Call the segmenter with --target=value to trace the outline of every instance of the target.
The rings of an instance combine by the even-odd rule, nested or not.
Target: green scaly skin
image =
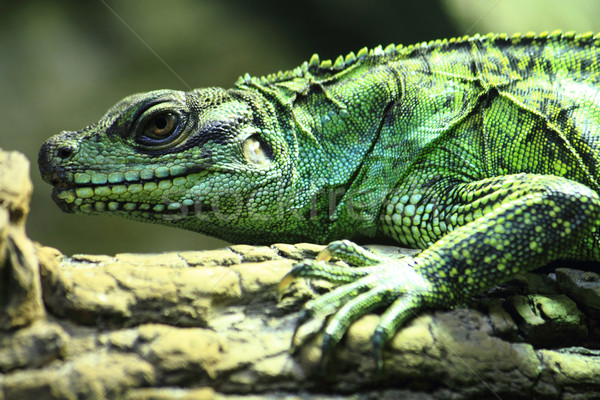
[[[234,242],[257,243],[310,241],[323,243],[334,241],[319,260],[299,263],[281,285],[284,290],[293,277],[325,278],[343,285],[307,304],[301,322],[335,313],[324,329],[324,358],[354,320],[373,309],[387,305],[373,338],[379,366],[382,346],[404,322],[422,308],[452,306],[523,271],[529,271],[561,257],[600,261],[598,174],[600,155],[600,36],[555,32],[538,35],[488,35],[358,51],[332,61],[320,61],[317,55],[294,70],[259,78],[243,76],[232,90],[213,88],[185,92],[164,90],[129,96],[116,105],[97,123],[78,132],[64,132],[47,140],[39,154],[42,177],[55,186],[53,197],[63,210],[86,214],[110,214],[202,232]],[[404,246],[425,249],[414,258],[393,259],[377,256],[343,239],[357,237],[390,238]],[[332,255],[361,266],[345,268],[325,262]]]

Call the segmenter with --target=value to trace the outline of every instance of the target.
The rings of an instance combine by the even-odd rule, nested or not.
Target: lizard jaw
[[[124,181],[112,183],[96,184],[91,183],[83,184],[58,179],[52,182],[54,186],[52,197],[55,202],[63,211],[84,214],[108,214],[112,213],[127,214],[143,213],[149,216],[153,214],[158,216],[187,214],[195,205],[192,199],[180,199],[173,197],[182,187],[193,186],[211,173],[205,169],[198,172],[192,172],[188,174],[179,176],[171,176],[159,179],[131,181]]]

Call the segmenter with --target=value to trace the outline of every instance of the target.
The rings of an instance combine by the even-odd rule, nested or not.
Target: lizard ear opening
[[[271,149],[262,142],[257,136],[254,135],[247,138],[243,143],[243,152],[244,156],[248,162],[258,167],[265,167],[270,164],[272,158]]]

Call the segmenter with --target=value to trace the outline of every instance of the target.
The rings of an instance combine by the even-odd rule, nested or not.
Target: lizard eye
[[[172,110],[166,111],[160,111],[155,110],[147,112],[140,118],[135,139],[138,144],[152,148],[162,148],[165,146],[172,146],[174,143],[183,139],[183,135],[185,123],[185,118],[182,118],[180,114]]]
[[[149,139],[162,141],[166,139],[168,140],[171,136],[176,130],[178,126],[178,120],[177,116],[172,113],[164,113],[156,116],[147,121],[143,129],[143,135]]]

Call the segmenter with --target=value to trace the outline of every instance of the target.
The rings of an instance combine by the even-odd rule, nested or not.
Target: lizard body
[[[451,306],[521,272],[534,269],[560,257],[599,261],[600,97],[600,36],[555,32],[536,35],[486,35],[359,51],[332,61],[313,57],[298,68],[261,78],[244,75],[233,89],[208,88],[184,92],[164,90],[129,96],[116,105],[97,123],[78,132],[64,132],[44,142],[39,159],[43,178],[55,186],[54,199],[64,210],[88,214],[106,213],[194,230],[235,242],[257,243],[310,241],[330,244],[320,260],[300,262],[288,277],[319,277],[344,284],[307,304],[302,322],[317,315],[336,312],[325,329],[324,348],[336,343],[353,320],[376,307],[387,306],[373,338],[377,352],[406,319],[423,307]],[[419,255],[398,261],[377,256],[343,239],[358,237],[387,237],[405,246],[424,249]],[[326,263],[329,255],[350,260],[359,267],[349,269]]]

